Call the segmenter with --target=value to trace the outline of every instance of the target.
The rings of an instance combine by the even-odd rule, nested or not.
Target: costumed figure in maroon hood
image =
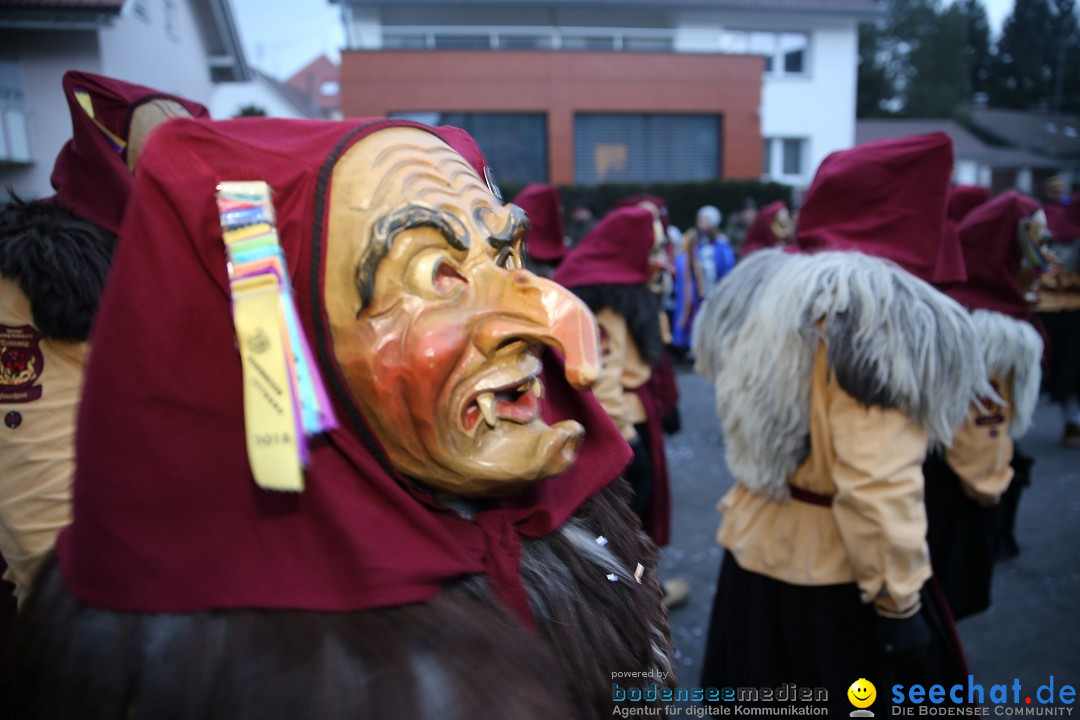
[[[652,397],[661,415],[663,429],[666,434],[675,434],[681,430],[681,419],[679,411],[679,393],[672,358],[668,349],[673,347],[673,337],[668,309],[665,305],[666,300],[671,297],[674,279],[674,246],[669,234],[672,229],[665,201],[656,195],[638,194],[620,199],[616,204],[617,207],[642,207],[653,213],[655,239],[650,258],[650,271],[649,288],[657,298],[661,338],[664,348],[661,352],[660,360],[653,366],[645,389]]]
[[[859,677],[872,678],[879,688],[898,682],[939,682],[967,674],[947,608],[932,590],[921,467],[931,439],[950,440],[976,397],[995,397],[988,381],[969,313],[927,283],[936,273],[944,233],[945,201],[952,168],[952,143],[943,133],[871,143],[827,156],[818,170],[800,211],[796,234],[800,251],[760,250],[741,262],[709,298],[695,326],[696,369],[714,385],[727,463],[737,482],[719,503],[724,517],[717,539],[726,549],[713,608],[702,685],[720,687],[775,687],[785,683],[828,688],[831,717],[851,711],[842,689]]]
[[[634,459],[626,475],[634,491],[632,506],[647,531],[659,547],[668,543],[670,525],[670,500],[666,458],[663,447],[662,415],[655,398],[646,388],[653,368],[659,362],[663,348],[658,317],[658,299],[648,286],[650,278],[650,256],[655,243],[654,215],[648,208],[622,207],[611,211],[571,251],[553,278],[581,298],[596,315],[601,337],[601,374],[592,391],[634,452]]]
[[[14,583],[17,597],[24,598],[36,570],[53,546],[57,534],[70,520],[71,483],[74,467],[75,421],[92,322],[111,259],[116,235],[130,191],[133,168],[148,133],[169,116],[207,116],[205,107],[155,90],[92,74],[71,71],[63,77],[63,90],[71,112],[73,135],[60,152],[51,178],[57,195],[35,203],[13,198],[0,209],[0,408],[5,427],[0,428],[0,529],[0,552],[9,567],[5,577]]]
[[[663,307],[663,300],[671,294],[673,285],[674,259],[674,248],[671,243],[668,233],[671,227],[666,202],[660,197],[647,194],[638,194],[620,199],[616,204],[616,208],[629,207],[640,207],[650,211],[654,218],[654,242],[650,256],[650,275],[648,283],[652,291],[658,298],[661,305],[660,319],[662,340],[666,348],[672,343],[672,333],[669,319]]]
[[[1020,488],[1026,481],[1030,461],[1021,460],[1015,473],[1014,440],[1019,439],[1030,425],[1039,394],[1043,343],[1032,323],[1020,277],[1025,248],[1037,247],[1045,232],[1045,217],[1035,200],[1010,191],[974,209],[961,222],[958,229],[966,271],[966,280],[943,289],[971,312],[988,377],[1002,402],[985,399],[972,404],[967,420],[952,438],[951,447],[934,449],[924,465],[930,548],[935,573],[956,619],[984,611],[990,604],[991,577],[1004,523],[1014,516]]]
[[[639,207],[649,210],[653,214],[654,242],[649,261],[649,288],[656,298],[662,346],[659,360],[651,366],[648,381],[635,392],[641,396],[650,416],[658,416],[663,434],[672,435],[681,431],[681,416],[679,408],[679,391],[670,349],[674,347],[669,314],[664,302],[671,296],[674,282],[674,253],[678,243],[673,244],[669,233],[673,230],[665,200],[658,196],[642,193],[625,197],[617,201],[616,208]],[[665,579],[662,583],[665,605],[670,609],[681,607],[689,601],[691,590],[690,584],[683,577]],[[647,434],[652,454],[651,464],[654,468],[654,476],[668,477],[667,467],[662,435],[654,438]],[[654,538],[665,537],[662,545],[666,545],[670,536],[670,519],[668,532],[662,534],[652,533]],[[670,507],[670,490],[665,493],[664,505]]]
[[[1059,175],[1046,181],[1046,198],[1042,204],[1051,240],[1048,246],[1051,269],[1032,279],[1031,296],[1037,317],[1045,327],[1048,341],[1044,386],[1052,402],[1061,407],[1063,423],[1062,444],[1066,447],[1080,447],[1080,192],[1068,200],[1064,179]]]
[[[556,186],[545,184],[529,184],[510,201],[525,211],[529,221],[529,226],[525,239],[525,261],[527,269],[542,277],[549,278],[567,253],[562,219],[563,215],[561,200]]]
[[[668,234],[671,228],[669,213],[664,198],[649,194],[637,194],[619,199],[616,203],[616,207],[642,207],[653,213],[656,238],[650,257],[651,273],[649,284],[655,294],[663,298],[671,294],[673,282],[674,260],[676,247],[672,245]],[[665,313],[662,313],[662,332],[665,346],[671,344],[671,330]]]
[[[602,718],[612,714],[611,668],[651,674],[626,683],[670,685],[670,651],[651,543],[638,530],[616,479],[631,457],[618,432],[586,389],[599,375],[598,333],[588,308],[562,288],[521,268],[525,213],[499,201],[476,143],[461,130],[379,119],[330,122],[258,119],[219,122],[173,121],[158,129],[144,149],[96,325],[79,418],[73,523],[59,535],[55,562],[39,575],[26,607],[19,649],[18,705],[21,718],[489,718]]]
[[[741,259],[747,257],[756,251],[769,248],[786,246],[794,241],[794,224],[785,202],[780,199],[763,207],[757,214],[747,233],[741,248]]]
[[[940,244],[937,264],[930,280],[938,289],[964,282],[966,278],[963,253],[957,233],[958,224],[976,207],[989,199],[989,191],[982,187],[963,185],[954,185],[949,187],[944,232],[949,236]]]

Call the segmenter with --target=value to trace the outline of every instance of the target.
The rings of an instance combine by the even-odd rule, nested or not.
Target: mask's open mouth
[[[543,395],[543,385],[537,376],[531,375],[514,382],[494,387],[478,389],[462,410],[462,423],[466,432],[474,433],[482,423],[493,429],[500,420],[524,424],[531,422],[539,416],[540,399]]]

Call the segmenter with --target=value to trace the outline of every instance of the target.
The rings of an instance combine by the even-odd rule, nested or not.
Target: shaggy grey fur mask
[[[892,262],[853,251],[792,255],[776,249],[760,251],[735,267],[707,299],[694,325],[693,342],[697,372],[714,384],[717,413],[723,427],[727,463],[734,476],[751,490],[776,498],[788,497],[787,479],[805,458],[808,449],[811,375],[818,344],[824,341],[829,363],[841,388],[865,405],[900,409],[928,431],[931,441],[947,445],[979,397],[1001,401],[990,384],[983,355],[971,350],[981,346],[971,315],[960,305]]]

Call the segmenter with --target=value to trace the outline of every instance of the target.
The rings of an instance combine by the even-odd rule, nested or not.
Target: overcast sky
[[[323,52],[337,62],[344,41],[344,32],[341,20],[341,5],[332,5],[326,0],[230,0],[249,63],[270,75],[285,80]]]
[[[336,61],[344,44],[344,33],[340,17],[340,5],[331,5],[328,0],[231,0],[248,60],[254,66],[275,77],[286,79],[309,62],[324,53]],[[1014,0],[982,0],[987,10],[993,32],[999,33],[1004,19],[1011,11]]]

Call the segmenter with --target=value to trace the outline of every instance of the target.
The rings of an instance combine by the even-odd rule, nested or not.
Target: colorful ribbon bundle
[[[1036,275],[1041,275],[1050,269],[1050,261],[1043,247],[1023,230],[1020,234],[1020,241],[1022,257],[1022,263],[1033,270]]]
[[[297,313],[285,258],[279,244],[269,186],[263,181],[223,182],[218,185],[217,203],[227,252],[234,323],[243,367],[245,423],[248,457],[256,483],[267,490],[303,491],[303,469],[310,460],[307,438],[337,427],[337,421]]]

